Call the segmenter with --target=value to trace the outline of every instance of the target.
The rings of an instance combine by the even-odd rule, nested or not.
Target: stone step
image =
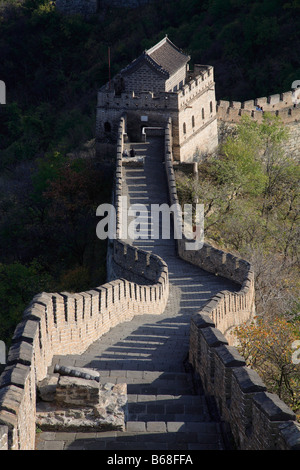
[[[125,431],[121,432],[83,433],[77,434],[76,440],[68,442],[65,435],[61,437],[58,432],[56,435],[57,443],[55,449],[59,448],[60,439],[65,441],[62,443],[65,450],[77,450],[75,449],[85,450],[156,450],[223,450],[224,447],[218,423],[212,423],[199,421],[190,422],[184,421],[159,422],[155,421],[144,422],[140,421],[128,422]],[[39,448],[42,450],[47,450],[47,441],[44,441],[44,446]]]
[[[106,374],[102,374],[99,382],[103,384],[109,382],[116,384],[119,383],[127,383],[127,393],[133,395],[145,395],[149,396],[162,395],[172,395],[177,397],[180,395],[193,395],[195,392],[192,376],[183,372],[171,372],[131,371],[122,370],[124,371],[110,371]]]
[[[199,422],[191,423],[181,422],[163,423],[160,428],[166,431],[154,431],[159,428],[159,423],[152,423],[148,422],[144,426],[141,422],[139,427],[136,423],[128,424],[128,429],[136,429],[133,431],[118,432],[114,431],[97,433],[78,433],[72,438],[71,434],[66,433],[54,432],[43,433],[43,440],[38,434],[36,448],[38,450],[112,450],[141,451],[153,450],[157,451],[164,450],[224,450],[224,446],[220,433],[218,425],[213,423],[205,423]]]
[[[161,395],[128,395],[128,404],[127,421],[134,422],[168,422],[185,421],[193,422],[198,421],[209,422],[210,418],[204,397],[193,395],[182,395],[180,396],[159,394]]]
[[[160,394],[164,395],[165,394],[175,393],[178,395],[189,395],[194,392],[190,384],[181,384],[177,383],[172,386],[169,381],[159,381],[158,383],[154,384],[127,383],[127,392],[130,394],[149,394],[153,395]]]
[[[146,422],[140,421],[128,421],[126,424],[126,428],[125,432],[140,433],[155,433],[159,434],[164,433],[189,433],[214,435],[219,429],[218,423],[214,422],[209,422],[197,421],[191,422],[183,420],[181,421],[150,421]]]
[[[146,450],[162,450],[169,449],[175,450],[179,449],[186,450],[221,450],[223,447],[220,437],[220,431],[217,423],[208,423],[200,421],[195,422],[179,421],[164,422],[154,421],[146,422],[128,422],[126,426],[126,431],[123,437],[117,439],[115,445],[119,446],[122,445],[122,441],[128,443],[130,432],[135,434],[134,440],[135,444],[144,442]]]

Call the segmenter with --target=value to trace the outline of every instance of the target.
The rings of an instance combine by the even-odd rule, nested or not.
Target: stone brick
[[[99,387],[99,383],[93,380],[87,380],[79,378],[73,377],[61,376],[58,381],[56,389],[56,400],[60,403],[64,403],[70,405],[81,405],[85,406],[99,403],[99,398],[100,394]]]

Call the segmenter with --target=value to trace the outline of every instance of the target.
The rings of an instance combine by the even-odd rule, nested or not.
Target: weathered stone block
[[[56,389],[58,381],[58,376],[49,375],[51,376],[47,376],[44,380],[39,383],[37,387],[38,389],[38,395],[42,401],[51,402],[55,400],[56,398]]]
[[[247,367],[235,367],[232,371],[236,379],[239,386],[243,393],[249,393],[260,392],[266,390],[266,386],[265,385],[257,373],[253,370]]]
[[[95,381],[90,381],[75,378],[76,381],[81,380],[80,387],[84,394],[79,396],[79,400],[84,400],[84,404],[77,405],[73,403],[66,402],[39,402],[37,405],[37,424],[43,430],[86,431],[95,430],[99,431],[116,430],[122,431],[125,430],[125,420],[127,412],[127,386],[125,383],[116,385],[111,383],[99,384]],[[94,386],[97,386],[99,395],[97,403],[92,402],[88,403],[85,401],[84,396],[86,389],[82,390],[82,381],[89,382],[93,382]],[[71,377],[61,377],[62,381],[75,379]],[[87,388],[92,384],[86,384]]]
[[[2,374],[0,378],[0,388],[10,385],[15,385],[20,388],[24,388],[26,379],[27,379],[29,372],[29,367],[21,364],[17,364],[15,365],[7,366]]]
[[[253,398],[254,404],[267,416],[270,421],[284,421],[288,420],[295,421],[296,417],[295,413],[276,395],[268,392],[263,392],[256,394]]]
[[[205,339],[209,347],[216,347],[221,345],[222,344],[228,344],[228,343],[224,335],[218,329],[209,327],[208,328],[204,328],[201,330],[201,334]]]
[[[93,380],[88,380],[76,377],[60,376],[57,384],[56,391],[56,401],[61,404],[64,403],[64,404],[81,406],[94,405],[98,404],[99,400],[99,383]]]
[[[242,356],[238,353],[237,349],[231,346],[225,345],[221,345],[223,346],[220,346],[215,349],[216,353],[221,361],[222,361],[225,367],[234,367],[243,366],[245,365],[245,361]]]
[[[13,364],[18,363],[26,365],[30,365],[32,361],[33,351],[33,347],[29,343],[22,341],[12,345],[9,351],[7,360],[7,364]]]

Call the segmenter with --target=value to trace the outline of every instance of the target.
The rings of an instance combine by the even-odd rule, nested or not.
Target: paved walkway
[[[128,414],[125,432],[77,433],[45,432],[38,435],[37,450],[101,450],[198,450],[225,449],[219,423],[214,421],[208,405],[201,391],[201,384],[195,384],[187,361],[189,341],[189,326],[191,314],[196,311],[212,296],[223,289],[234,290],[237,286],[226,280],[215,276],[179,259],[176,255],[174,240],[145,240],[133,241],[134,245],[158,254],[168,263],[171,295],[163,315],[148,315],[137,317],[114,328],[89,347],[83,355],[55,357],[53,362],[63,365],[94,368],[100,371],[102,382],[127,383],[128,397]],[[124,195],[130,196],[130,204],[137,203],[150,204],[168,202],[166,183],[162,160],[163,150],[163,141],[159,138],[151,138],[150,144],[136,145],[137,152],[146,155],[145,168],[126,168],[124,179]]]

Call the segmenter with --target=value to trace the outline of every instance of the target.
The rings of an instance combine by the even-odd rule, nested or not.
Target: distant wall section
[[[293,101],[293,91],[273,95],[243,102],[231,101],[231,102],[222,100],[217,102],[218,133],[219,143],[222,143],[228,135],[235,131],[236,126],[240,121],[242,116],[245,115],[258,122],[262,122],[264,111],[279,117],[286,126],[289,132],[289,137],[284,146],[286,153],[295,159],[300,159],[300,105],[295,105]],[[257,110],[257,106],[262,107],[263,111]]]

